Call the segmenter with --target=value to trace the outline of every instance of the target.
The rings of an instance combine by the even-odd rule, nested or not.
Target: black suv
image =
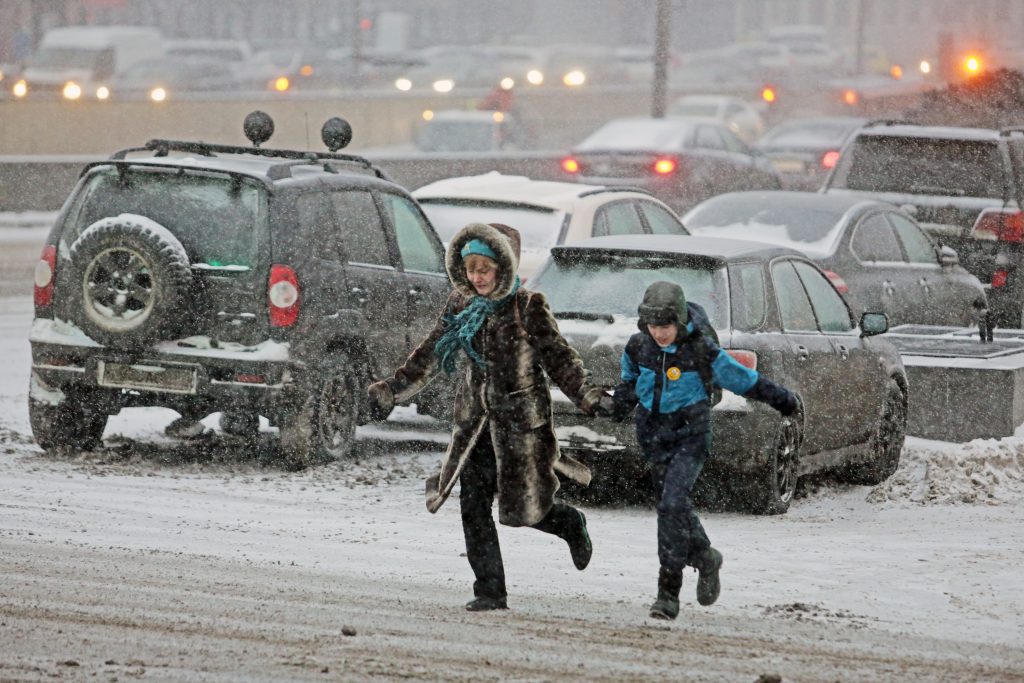
[[[893,203],[908,211],[939,243],[955,249],[963,266],[986,285],[991,320],[1000,327],[1024,327],[1024,136],[1024,129],[1014,128],[1001,130],[929,126],[881,122],[865,125],[845,146],[836,166],[823,187],[823,192],[866,195]]]
[[[253,147],[156,140],[87,166],[47,238],[35,279],[35,315],[31,335],[33,363],[29,402],[32,430],[44,450],[69,445],[86,449],[99,444],[108,417],[129,406],[165,406],[195,419],[221,410],[223,430],[246,437],[258,431],[260,414],[279,427],[283,458],[294,468],[348,454],[364,406],[362,386],[402,362],[408,349],[431,329],[449,291],[442,244],[414,199],[363,157],[335,153],[351,139],[351,128],[338,118],[323,127],[330,153],[259,148],[273,129],[269,117],[251,114],[245,125]],[[431,410],[428,395],[420,407]]]

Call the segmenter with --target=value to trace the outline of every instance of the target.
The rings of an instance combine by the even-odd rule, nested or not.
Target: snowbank
[[[867,496],[868,502],[928,505],[997,504],[1016,502],[1024,498],[1024,439],[1014,437],[1000,440],[987,439],[958,444],[914,438],[908,438],[901,457],[901,463],[896,473],[886,481],[872,489]]]

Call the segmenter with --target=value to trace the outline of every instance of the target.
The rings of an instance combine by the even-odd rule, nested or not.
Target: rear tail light
[[[847,294],[849,291],[849,287],[842,277],[833,271],[827,270],[824,272],[828,279],[830,280],[837,291],[842,294]]]
[[[992,288],[1000,288],[1005,287],[1008,281],[1008,271],[1000,269],[994,272],[991,284]]]
[[[235,374],[235,381],[240,383],[257,384],[266,384],[266,378],[263,374],[240,373]]]
[[[840,156],[840,152],[836,150],[831,150],[824,153],[820,161],[821,167],[824,169],[830,169],[834,168]]]
[[[56,246],[47,244],[43,249],[39,260],[36,265],[34,277],[34,305],[42,307],[49,306],[52,302],[55,276],[56,258]]]
[[[1024,212],[1017,209],[985,209],[978,217],[973,228],[973,236],[977,239],[985,239],[1009,242],[1024,242]]]
[[[271,270],[268,285],[268,292],[270,324],[275,327],[288,327],[295,323],[298,317],[300,309],[300,290],[297,275],[291,267],[285,265],[273,264]]]
[[[757,368],[757,356],[755,352],[747,350],[728,349],[726,352],[741,365],[755,371]]]
[[[675,172],[678,166],[677,160],[673,158],[660,158],[655,161],[653,168],[654,172],[660,175],[667,175]]]
[[[563,170],[569,173],[573,173],[574,174],[580,172],[580,163],[575,159],[570,157],[562,160],[561,165]]]

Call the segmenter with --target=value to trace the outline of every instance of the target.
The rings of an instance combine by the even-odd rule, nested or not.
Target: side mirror
[[[879,313],[867,312],[862,315],[860,323],[861,333],[863,337],[873,336],[884,333],[889,329],[888,319],[886,313]]]
[[[916,217],[918,209],[916,205],[908,203],[906,204],[901,204],[899,208],[904,212],[912,217]]]
[[[942,244],[939,248],[939,261],[942,267],[951,267],[959,265],[959,258],[957,252],[952,248]]]

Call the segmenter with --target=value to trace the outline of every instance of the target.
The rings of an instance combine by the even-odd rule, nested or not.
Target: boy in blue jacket
[[[694,566],[699,573],[696,591],[699,604],[707,606],[716,602],[720,591],[719,571],[723,555],[711,545],[691,500],[691,492],[709,452],[711,433],[708,389],[715,384],[745,397],[767,403],[784,415],[792,415],[801,408],[797,394],[741,365],[719,347],[715,340],[700,331],[701,325],[711,329],[702,307],[686,301],[682,288],[664,280],[648,287],[639,308],[639,332],[630,337],[621,360],[621,383],[615,388],[612,411],[622,416],[636,408],[635,419],[638,443],[645,458],[650,462],[657,494],[658,548],[660,567],[657,598],[649,610],[652,618],[675,619],[679,610],[679,594],[684,566]]]

